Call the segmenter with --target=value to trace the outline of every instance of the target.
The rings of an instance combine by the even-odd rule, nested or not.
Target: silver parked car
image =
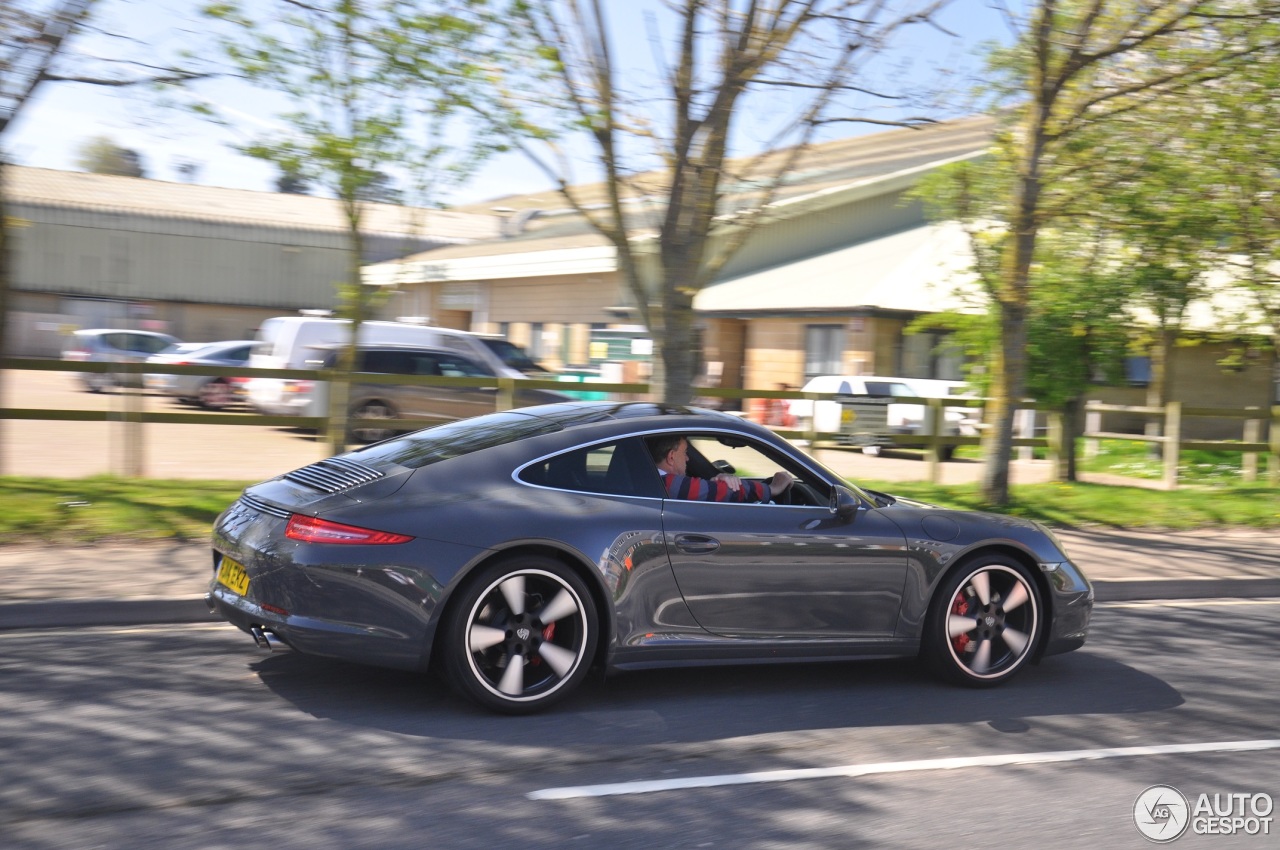
[[[144,384],[149,390],[187,402],[194,402],[207,409],[221,410],[238,400],[230,377],[203,375],[146,374]],[[147,359],[148,364],[235,367],[246,366],[252,348],[256,344],[254,340],[231,340],[193,345],[190,349],[185,344],[176,349],[164,351]]]
[[[181,340],[167,334],[148,331],[121,329],[82,329],[74,332],[62,355],[62,360],[79,362],[142,363],[153,355],[182,344]],[[101,392],[109,387],[122,385],[125,376],[112,373],[78,372],[78,379],[86,390],[93,392]],[[142,384],[139,378],[135,385]]]

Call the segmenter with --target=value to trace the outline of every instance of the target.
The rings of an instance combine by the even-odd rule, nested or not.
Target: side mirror
[[[713,467],[720,473],[732,475],[736,474],[735,467],[727,461],[721,459],[712,462]]]
[[[838,518],[845,520],[851,519],[856,513],[861,503],[850,489],[838,485],[833,488],[830,505],[831,513]]]

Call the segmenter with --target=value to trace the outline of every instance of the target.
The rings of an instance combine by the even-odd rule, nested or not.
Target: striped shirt
[[[667,498],[721,502],[736,502],[749,503],[770,501],[770,491],[766,485],[758,481],[742,480],[740,489],[736,491],[732,490],[727,483],[721,480],[696,478],[661,471]]]

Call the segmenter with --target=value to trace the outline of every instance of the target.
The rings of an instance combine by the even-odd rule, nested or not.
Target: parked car
[[[1094,590],[1049,530],[1031,520],[935,507],[854,486],[763,426],[729,414],[662,404],[577,401],[501,412],[429,428],[326,459],[250,487],[217,520],[212,533],[213,563],[206,600],[213,611],[249,634],[262,649],[280,641],[299,652],[408,670],[439,664],[458,690],[490,709],[514,714],[538,710],[568,695],[594,667],[607,673],[658,666],[924,656],[943,678],[974,687],[1006,682],[1034,660],[1079,648],[1086,640]],[[673,433],[689,439],[688,474],[705,478],[726,470],[757,481],[781,467],[797,480],[769,504],[688,501],[668,498],[646,441]]]
[[[367,321],[360,324],[359,342],[366,345],[379,344],[412,345],[452,351],[488,369],[488,374],[516,378],[528,377],[532,370],[541,369],[523,350],[502,338],[459,330],[407,322]],[[255,368],[286,369],[312,369],[321,366],[316,353],[327,345],[347,344],[350,340],[350,323],[345,320],[307,316],[283,316],[269,319],[262,323],[257,335],[258,345],[251,356],[250,365]],[[304,392],[310,382],[281,378],[253,377],[247,384],[250,404],[260,412],[273,415],[322,415],[305,411],[309,401]]]
[[[186,402],[194,402],[207,409],[221,410],[238,401],[231,378],[222,376],[150,374],[144,376],[144,386],[153,391]],[[246,366],[252,349],[256,343],[252,340],[232,340],[211,343],[185,344],[149,357],[147,362],[156,364],[231,367]]]
[[[497,388],[375,383],[354,380],[349,390],[350,433],[353,441],[372,442],[392,436],[396,431],[379,422],[388,419],[422,419],[424,424],[468,418],[495,411]],[[356,372],[361,373],[470,378],[494,378],[494,374],[488,367],[450,350],[417,346],[387,344],[361,346],[357,351]],[[517,389],[514,400],[517,407],[566,401],[569,397],[561,392],[546,390]],[[306,392],[311,396],[310,415],[322,416],[327,413],[328,397],[327,382],[312,382],[309,390],[295,389],[295,398]],[[343,345],[316,346],[322,368],[332,368]]]
[[[181,340],[167,334],[148,331],[120,329],[81,329],[73,332],[61,355],[63,360],[77,362],[142,363],[153,355],[182,344]],[[112,373],[77,372],[77,378],[85,389],[92,392],[100,392],[109,387],[121,385],[125,376]],[[142,386],[140,374],[133,385]]]
[[[815,401],[797,400],[791,402],[790,411],[797,419],[799,427],[808,427],[810,418],[815,432],[837,434],[836,441],[847,445],[862,446],[867,453],[874,454],[885,446],[922,447],[923,443],[914,443],[908,438],[925,432],[927,408],[919,399],[948,397],[964,391],[964,382],[890,377],[833,375],[812,377],[803,387],[803,391],[846,396],[851,398]],[[978,433],[976,421],[965,408],[945,408],[942,435],[957,436],[973,436]],[[955,446],[943,446],[942,459],[948,459],[954,454]]]

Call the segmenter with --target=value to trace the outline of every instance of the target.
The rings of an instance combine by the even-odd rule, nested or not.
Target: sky
[[[275,117],[288,106],[284,100],[241,83],[218,81],[200,89],[238,124],[235,132],[154,105],[154,97],[145,90],[125,91],[68,83],[45,83],[6,135],[4,143],[12,161],[20,165],[75,171],[81,147],[92,138],[105,135],[118,145],[140,152],[148,178],[182,182],[178,166],[186,161],[198,165],[192,183],[271,192],[278,172],[272,164],[239,154],[232,146],[283,126]],[[82,39],[71,46],[78,51],[116,56],[125,51],[146,61],[199,43],[198,3],[191,0],[101,0],[97,19],[104,30],[128,36],[110,41]],[[988,0],[953,0],[938,19],[957,39],[918,27],[900,43],[896,68],[907,74],[934,73],[922,70],[929,61],[951,67],[975,65],[972,46],[991,39],[1008,40],[1007,27]],[[447,197],[449,204],[477,203],[504,195],[539,192],[549,187],[547,179],[520,154],[507,154],[488,161],[472,179]],[[646,31],[642,12],[653,0],[606,0],[613,30],[619,34],[621,62],[633,64],[637,74],[653,73],[653,45],[630,34]],[[883,128],[843,123],[827,136],[850,136]],[[744,114],[742,127],[763,117]],[[268,0],[249,0],[250,7]]]

